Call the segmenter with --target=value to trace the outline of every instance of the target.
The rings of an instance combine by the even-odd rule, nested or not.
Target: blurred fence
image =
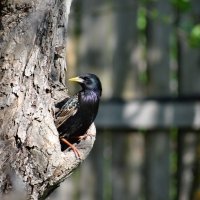
[[[123,200],[167,200],[171,199],[186,200],[200,200],[200,139],[199,135],[200,125],[200,8],[200,1],[196,0],[167,1],[163,0],[152,1],[119,0],[113,1],[83,0],[85,1],[76,0],[73,5],[69,23],[71,34],[68,43],[68,52],[67,56],[68,68],[68,75],[84,72],[96,73],[101,78],[103,85],[103,98],[96,124],[98,129],[97,140],[89,158],[82,165],[78,171],[62,184],[60,188],[51,198],[62,200],[66,199],[97,200]]]

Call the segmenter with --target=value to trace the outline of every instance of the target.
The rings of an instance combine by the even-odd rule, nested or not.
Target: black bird
[[[80,157],[80,153],[72,143],[77,141],[82,138],[88,129],[95,119],[98,111],[100,96],[101,98],[102,88],[101,83],[98,77],[93,74],[88,73],[74,78],[69,79],[69,81],[74,81],[80,84],[82,88],[78,93],[71,97],[65,99],[57,104],[56,107],[60,109],[56,114],[55,124],[57,128],[61,142],[61,151],[65,150],[69,145],[76,154]]]

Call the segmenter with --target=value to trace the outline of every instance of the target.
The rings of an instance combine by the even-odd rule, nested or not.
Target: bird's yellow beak
[[[69,81],[80,82],[78,83],[83,83],[84,80],[82,78],[78,77],[73,77],[75,78],[70,78]]]

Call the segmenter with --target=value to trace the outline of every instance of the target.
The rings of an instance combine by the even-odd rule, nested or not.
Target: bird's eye
[[[90,79],[88,77],[84,77],[84,80],[87,81]]]
[[[90,77],[84,76],[86,77],[82,77],[83,80],[84,78],[84,83],[85,87],[89,89],[93,89],[95,85],[93,79]]]
[[[91,83],[91,80],[87,77],[84,78],[84,79],[86,83]]]

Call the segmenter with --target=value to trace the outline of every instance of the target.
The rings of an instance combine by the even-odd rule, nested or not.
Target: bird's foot
[[[88,136],[93,137],[95,136],[92,134],[85,134],[81,136],[78,136],[78,140],[80,140],[78,141],[85,140]]]
[[[81,159],[81,156],[79,150],[72,144],[64,138],[60,138],[60,140],[71,148],[74,152],[77,157],[77,158]]]

